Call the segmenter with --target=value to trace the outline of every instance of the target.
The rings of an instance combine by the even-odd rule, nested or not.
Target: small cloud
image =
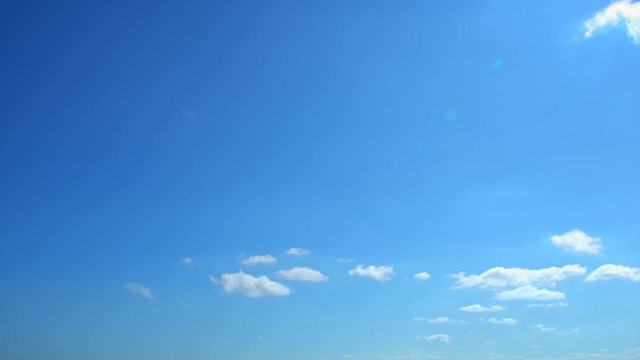
[[[152,300],[154,298],[154,294],[152,293],[151,289],[141,284],[137,283],[128,283],[124,285],[125,289],[132,294],[140,296],[148,300]]]
[[[554,291],[546,289],[539,289],[535,287],[530,285],[526,285],[512,290],[502,291],[497,293],[495,297],[498,300],[504,301],[513,300],[528,300],[545,301],[564,300],[566,297],[564,293],[558,291]]]
[[[357,359],[357,357],[353,355],[345,354],[340,356],[341,359],[348,360]]]
[[[462,307],[458,310],[465,312],[479,313],[496,312],[503,311],[506,309],[502,306],[498,305],[491,306],[489,307],[485,307],[479,304],[473,304],[475,305],[464,306],[466,307]]]
[[[287,250],[286,254],[292,256],[306,256],[310,254],[310,251],[306,249],[292,247]]]
[[[427,272],[420,272],[413,275],[413,279],[421,281],[425,281],[430,279],[431,277],[431,275]]]
[[[561,235],[553,235],[550,239],[554,245],[573,253],[582,253],[595,255],[600,254],[603,248],[600,238],[590,236],[580,230],[576,229]]]
[[[536,324],[534,327],[535,330],[542,332],[553,332],[557,330],[555,327],[547,327],[542,324]]]
[[[242,264],[250,266],[259,265],[264,265],[273,264],[277,262],[276,258],[270,255],[255,255],[242,260]]]
[[[292,281],[311,282],[321,282],[328,281],[328,277],[323,274],[319,271],[310,268],[304,267],[295,267],[289,270],[281,270],[276,273],[279,276],[284,279]]]
[[[624,279],[636,282],[640,282],[640,268],[636,267],[631,267],[620,265],[610,264],[606,264],[601,266],[595,270],[586,277],[585,281],[590,282],[615,279]]]
[[[291,292],[288,287],[280,283],[271,280],[266,276],[259,276],[255,277],[241,271],[236,273],[224,273],[219,280],[210,275],[210,281],[213,285],[222,286],[224,292],[230,294],[240,294],[248,297],[255,298],[274,296],[288,296]]]
[[[541,303],[537,303],[527,304],[526,307],[529,308],[549,308],[560,307],[564,307],[568,306],[568,303],[564,302],[558,302],[554,303],[547,303],[543,304]]]
[[[358,265],[357,267],[348,271],[348,274],[351,276],[368,277],[380,282],[385,282],[391,280],[394,274],[394,269],[390,266],[374,266],[372,265],[365,267],[362,265]]]
[[[176,299],[176,302],[181,305],[181,306],[185,308],[189,308],[190,306],[190,305],[181,299]]]
[[[422,340],[422,339],[426,340],[430,342],[436,342],[449,343],[450,339],[449,335],[439,333],[441,334],[437,334],[421,337],[416,337],[417,340]]]
[[[452,323],[455,321],[445,316],[441,316],[439,317],[438,317],[426,320],[431,324],[443,324]]]
[[[518,324],[517,320],[513,318],[498,318],[492,317],[486,321],[490,323],[499,325],[514,326]]]
[[[192,266],[194,265],[193,260],[189,257],[184,257],[186,258],[182,258],[181,261],[182,263],[188,266]]]
[[[355,261],[355,259],[351,258],[340,258],[336,259],[336,262],[341,263],[351,263]]]
[[[584,37],[591,38],[596,31],[608,26],[617,26],[622,20],[626,27],[628,36],[636,44],[640,44],[640,2],[633,3],[629,0],[620,0],[609,4],[606,8],[599,11],[592,17],[583,22],[585,30]]]

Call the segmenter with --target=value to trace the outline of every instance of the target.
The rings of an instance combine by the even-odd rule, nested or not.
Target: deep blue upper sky
[[[631,360],[640,355],[640,50],[623,18],[617,26],[604,26],[586,39],[584,22],[611,4],[606,0],[565,1],[449,0],[423,1],[221,1],[2,1],[0,11],[0,359],[274,359],[481,359],[486,358],[575,359],[597,352],[602,359]],[[327,278],[314,284],[277,271],[298,267],[319,271]],[[561,279],[536,279],[537,270],[555,273],[574,263],[583,270]],[[506,267],[506,275],[485,274],[476,286],[464,282],[495,267]],[[640,7],[626,1],[623,15],[640,22]],[[251,265],[247,257],[274,256],[276,263]],[[473,313],[459,309],[476,304],[502,311]],[[529,291],[517,301],[503,298],[510,290]],[[605,264],[621,265],[605,275],[593,271]],[[305,255],[286,255],[292,247],[311,251]],[[420,271],[431,274],[425,282],[411,278]],[[576,248],[585,242],[602,248]],[[497,277],[507,284],[488,284]]]

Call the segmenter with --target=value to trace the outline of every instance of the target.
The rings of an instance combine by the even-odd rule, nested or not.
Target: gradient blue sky
[[[423,1],[2,1],[0,12],[0,360],[149,359],[298,360],[359,359],[640,359],[640,47],[630,25],[638,24],[639,7],[628,2],[598,18],[622,17],[616,26],[606,22],[587,36],[589,19],[611,3],[605,0],[557,1]],[[275,263],[250,265],[248,257],[273,256]],[[499,312],[468,312],[460,309],[475,304]],[[306,255],[286,255],[291,247],[309,250]],[[431,274],[425,281],[412,278],[419,271]],[[278,271],[304,267],[293,274]]]

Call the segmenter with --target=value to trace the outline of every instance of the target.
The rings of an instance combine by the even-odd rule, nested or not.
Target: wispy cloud
[[[536,324],[533,328],[538,331],[543,332],[553,332],[557,330],[557,328],[553,327],[548,327],[542,324]]]
[[[589,38],[593,36],[595,32],[605,27],[618,25],[620,22],[624,22],[627,30],[627,34],[635,44],[640,44],[640,2],[633,3],[629,0],[620,0],[610,4],[605,8],[599,11],[593,16],[584,22],[585,33],[584,34],[585,38]]]
[[[255,277],[241,271],[236,273],[225,273],[218,280],[210,274],[210,282],[214,285],[220,285],[225,293],[232,294],[240,294],[248,297],[255,298],[274,296],[288,296],[291,292],[288,287],[280,283],[273,281],[266,276],[259,276]]]
[[[416,336],[417,341],[418,340],[426,340],[430,342],[436,342],[449,343],[450,339],[449,335],[440,333],[439,334],[435,334],[427,336]]]
[[[270,255],[255,255],[242,260],[242,264],[250,266],[259,265],[264,265],[273,264],[277,262],[276,258]]]
[[[319,271],[310,268],[304,267],[295,267],[288,270],[281,270],[276,273],[279,276],[284,279],[292,281],[311,282],[321,282],[328,281],[328,277],[323,274]]]
[[[140,296],[148,300],[152,300],[154,298],[154,294],[152,293],[151,289],[139,283],[128,283],[124,285],[125,289],[132,294]]]
[[[287,250],[286,254],[292,256],[305,256],[310,254],[311,253],[309,250],[305,249],[292,247]]]
[[[182,263],[188,266],[192,266],[194,265],[193,260],[189,257],[184,257],[186,258],[182,258],[181,261]]]
[[[515,289],[498,292],[495,297],[498,300],[504,301],[513,300],[523,300],[546,301],[552,301],[563,300],[566,298],[565,294],[561,292],[538,288],[531,285],[526,285]]]
[[[631,267],[620,265],[610,264],[606,264],[601,266],[588,275],[585,280],[588,282],[592,282],[605,280],[618,279],[623,279],[630,280],[636,282],[640,282],[640,268],[636,267]]]
[[[590,236],[580,230],[576,229],[561,235],[553,235],[550,239],[554,245],[573,253],[600,254],[603,248],[600,238]]]
[[[557,302],[555,303],[537,303],[527,304],[526,307],[529,308],[548,308],[561,307],[565,307],[569,305],[568,303],[564,302]]]
[[[488,307],[483,306],[479,304],[472,304],[474,305],[465,306],[460,308],[459,310],[464,312],[479,313],[495,312],[504,311],[505,309],[504,307],[499,305],[495,305]]]
[[[434,318],[428,318],[420,316],[418,316],[413,318],[414,321],[425,322],[436,325],[439,324],[467,324],[467,321],[454,319],[444,316],[442,316]]]
[[[508,317],[500,318],[491,317],[486,321],[490,323],[499,325],[514,326],[518,324],[518,322],[516,319]]]
[[[191,306],[183,300],[178,298],[177,300],[176,298],[176,302],[181,305],[181,306],[185,308],[189,308]]]
[[[368,266],[358,265],[357,267],[348,271],[348,274],[351,276],[368,277],[380,282],[385,282],[391,280],[394,275],[394,271],[393,267],[389,266],[376,266],[372,265]]]

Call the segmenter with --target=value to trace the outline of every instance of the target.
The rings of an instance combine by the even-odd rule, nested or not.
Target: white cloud
[[[449,343],[450,339],[449,335],[443,334],[439,333],[441,334],[428,335],[430,336],[422,337],[418,337],[418,339],[424,339],[430,342],[438,342]]]
[[[287,280],[293,281],[312,282],[320,282],[327,281],[328,277],[323,274],[319,271],[310,268],[304,267],[295,267],[289,270],[281,270],[276,273],[279,276]]]
[[[453,276],[457,281],[453,288],[465,288],[478,287],[482,289],[494,289],[508,287],[516,287],[528,285],[542,285],[554,287],[557,282],[563,281],[571,277],[580,276],[584,275],[588,269],[580,265],[568,265],[561,267],[554,267],[539,269],[511,268],[497,267],[492,268],[479,275],[467,275],[463,273],[454,274]]]
[[[451,324],[455,323],[466,324],[467,322],[463,320],[458,320],[449,318],[445,316],[442,316],[434,318],[428,318],[422,317],[418,316],[420,317],[414,317],[413,319],[414,321],[427,322],[430,324]]]
[[[154,294],[152,293],[151,289],[141,284],[137,283],[128,283],[124,285],[125,289],[132,294],[138,295],[148,300],[152,300],[154,298]]]
[[[391,280],[394,274],[394,269],[390,266],[374,266],[372,265],[365,267],[362,265],[358,265],[357,267],[348,271],[348,275],[352,276],[369,277],[377,281],[383,282]]]
[[[545,301],[564,300],[566,297],[564,293],[558,291],[554,291],[546,289],[540,289],[535,287],[531,285],[524,285],[526,286],[519,287],[515,289],[498,292],[495,297],[498,300],[504,301],[513,300],[530,300]]]
[[[596,31],[608,26],[616,26],[622,20],[627,29],[627,34],[636,44],[640,44],[640,2],[633,3],[629,0],[620,0],[610,4],[605,8],[584,22],[585,33],[584,34],[585,38],[589,38],[593,36]]]
[[[250,266],[257,265],[265,265],[272,264],[277,262],[276,258],[270,255],[255,255],[242,260],[242,264]]]
[[[625,279],[637,282],[640,282],[640,268],[636,267],[629,267],[621,265],[607,264],[601,266],[588,275],[585,280],[589,282],[593,282],[597,281],[615,279]]]
[[[502,306],[498,305],[491,306],[489,307],[485,307],[479,304],[476,304],[472,305],[466,306],[458,309],[464,312],[480,313],[495,312],[503,311],[506,309]]]
[[[541,332],[552,332],[558,330],[554,327],[547,327],[542,324],[536,324],[533,328]]]
[[[568,303],[564,302],[557,302],[555,303],[537,303],[527,304],[526,307],[529,308],[547,308],[560,307],[564,307],[568,306]]]
[[[425,281],[430,279],[431,277],[431,275],[427,272],[420,272],[413,275],[413,279],[421,281]]]
[[[570,252],[574,253],[599,254],[601,253],[603,247],[601,243],[601,239],[596,237],[592,237],[577,229],[576,229],[561,235],[553,235],[550,239],[553,243],[553,244]]]
[[[441,324],[452,323],[455,321],[445,316],[441,316],[439,317],[438,317],[426,320],[431,324]]]
[[[181,261],[184,264],[188,266],[192,266],[193,264],[193,260],[189,257],[184,257],[186,258],[182,258]]]
[[[286,254],[292,256],[305,256],[310,254],[310,251],[306,249],[292,247],[287,250]]]
[[[498,318],[492,317],[487,320],[487,322],[494,324],[501,325],[514,326],[518,324],[517,320],[513,318]]]
[[[288,296],[291,292],[288,287],[280,283],[271,280],[266,276],[261,276],[255,277],[241,271],[236,273],[224,273],[219,280],[210,275],[210,281],[212,284],[222,286],[224,292],[230,294],[241,294],[253,298],[258,298],[270,296]]]

